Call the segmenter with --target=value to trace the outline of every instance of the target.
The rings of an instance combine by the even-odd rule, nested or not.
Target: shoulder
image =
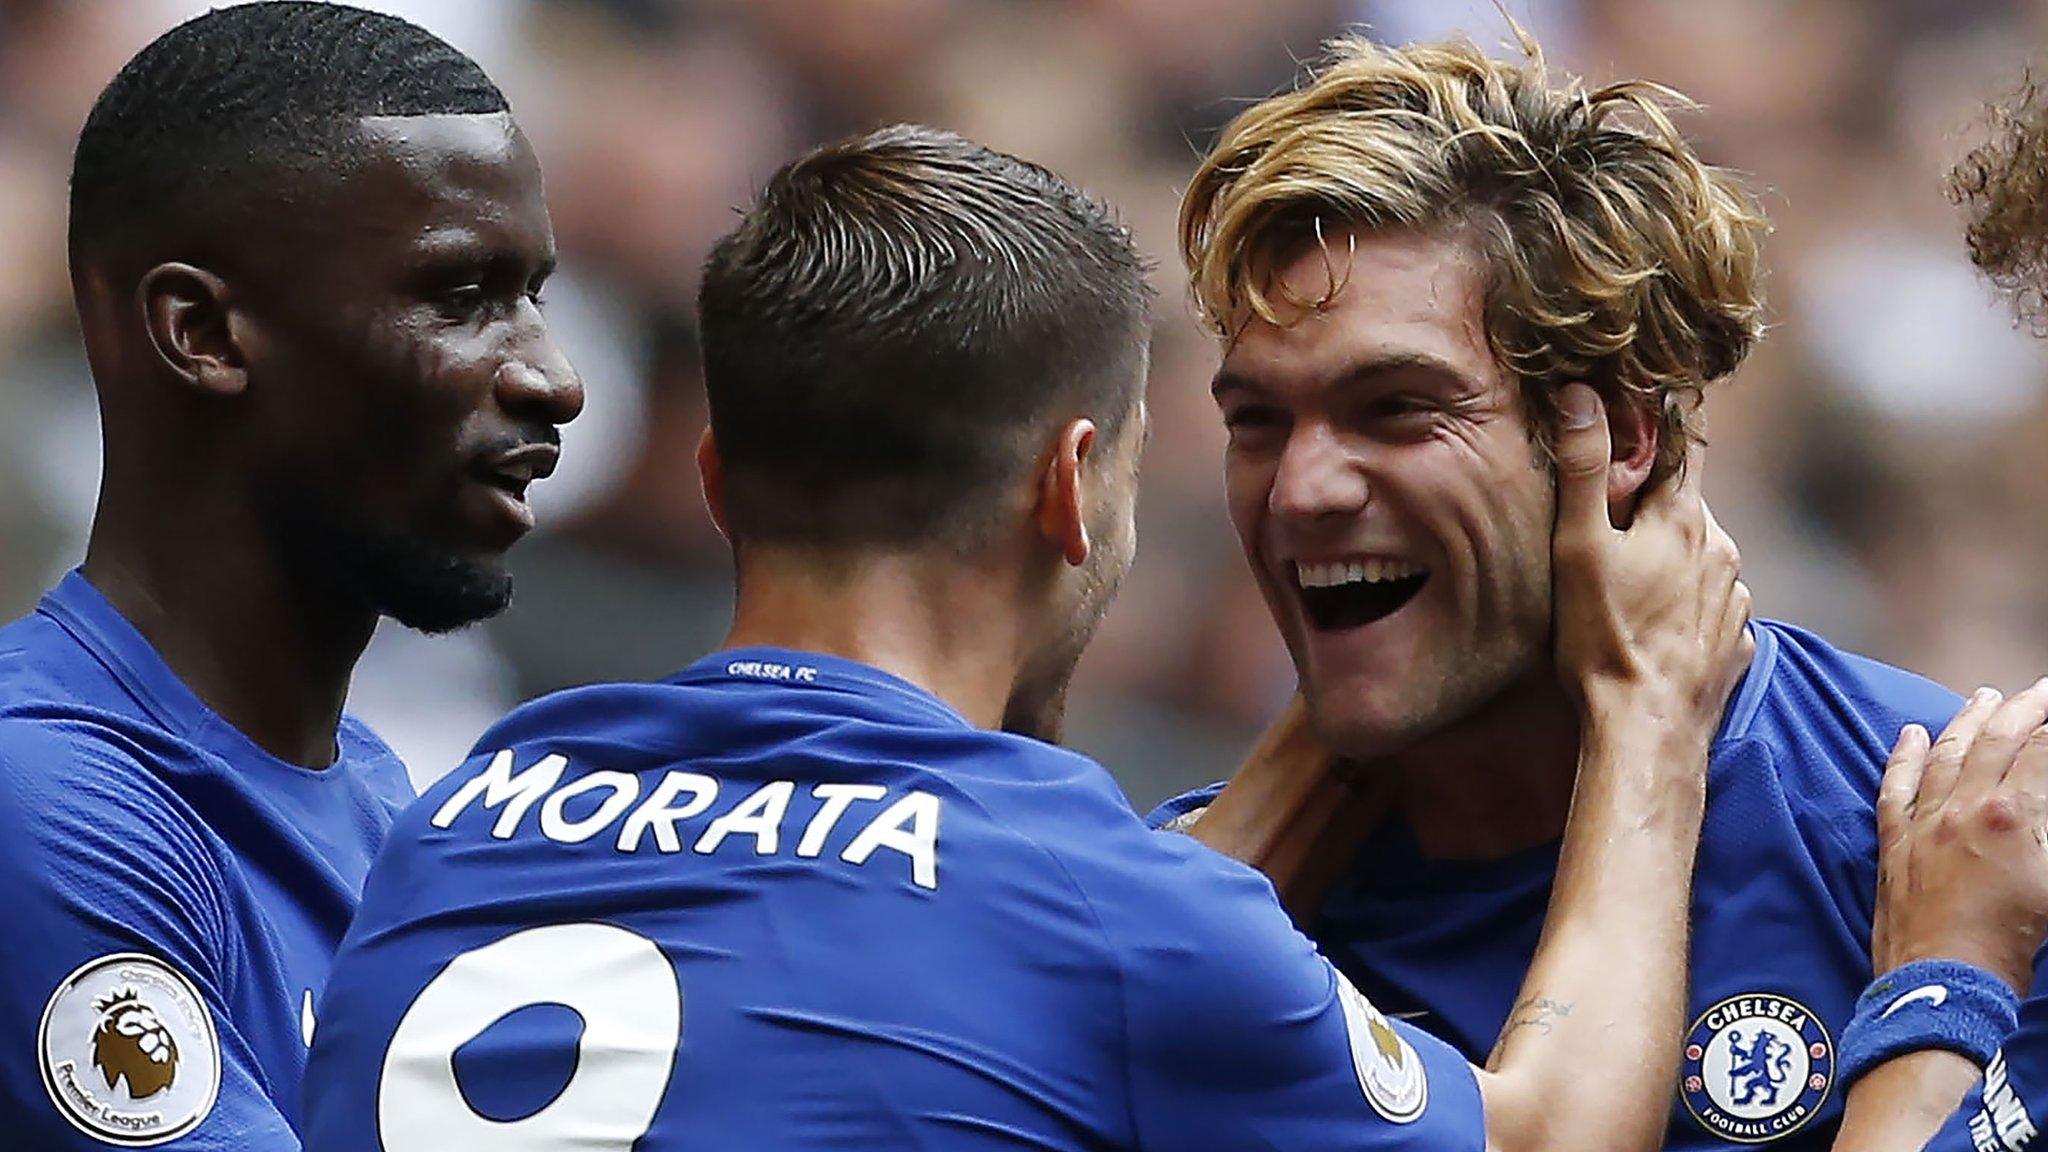
[[[199,844],[197,822],[162,768],[163,759],[191,754],[169,735],[87,713],[44,712],[34,715],[0,714],[0,821],[13,826],[6,830],[30,841],[50,841],[61,835],[102,842]],[[0,857],[5,855],[7,837],[0,836]]]
[[[1867,797],[1873,795],[1884,764],[1904,725],[1918,723],[1937,733],[1961,706],[1960,696],[1921,676],[1838,648],[1809,632],[1779,623],[1761,620],[1756,624],[1757,656],[1728,710],[1716,748],[1717,761],[1739,744],[1765,755],[1793,790],[1826,789],[1836,781]]]
[[[52,619],[40,612],[32,612],[0,626],[0,706],[14,699],[50,694],[53,658],[61,660],[66,650],[77,652],[79,647]]]
[[[601,747],[613,755],[641,750],[662,754],[706,742],[705,727],[729,721],[733,716],[732,700],[698,686],[653,682],[602,682],[549,692],[517,705],[478,736],[471,750],[472,759],[490,749],[546,744],[572,749],[578,746]]]
[[[1131,964],[1144,971],[1163,955],[1179,955],[1177,980],[1188,980],[1208,971],[1231,995],[1246,989],[1242,965],[1253,964],[1272,972],[1290,956],[1313,960],[1313,947],[1286,916],[1266,876],[1180,833],[1157,830],[1136,816],[1118,797],[1091,807],[1084,818],[1047,820],[1036,832],[1041,845],[1069,876],[1100,919],[1106,939]],[[1303,969],[1320,990],[1325,978],[1319,965]],[[1198,810],[1207,797],[1187,808]]]
[[[1759,621],[1755,626],[1758,655],[1731,705],[1723,730],[1723,737],[1751,736],[1766,740],[1789,741],[1801,738],[1889,750],[1899,728],[1911,722],[1940,728],[1961,707],[1961,698],[1949,689],[1914,673],[1836,647],[1810,632],[1775,621]]]
[[[1886,761],[1902,727],[1915,722],[1937,733],[1960,706],[1960,697],[1921,676],[1837,648],[1807,631],[1762,620],[1756,624],[1757,656],[1729,709],[1713,750],[1703,866],[1710,870],[1726,852],[1712,850],[1714,845],[1760,845],[1761,828],[1782,827],[1791,838],[1778,841],[1785,849],[1806,855],[1834,887],[1839,904],[1863,908],[1876,859],[1875,800]]]
[[[154,948],[188,958],[206,954],[230,923],[220,847],[182,798],[141,759],[126,739],[87,724],[57,725],[0,716],[0,888],[7,890],[20,926],[53,949],[75,939],[150,940]]]
[[[39,609],[0,627],[0,716],[18,714],[33,716],[96,711],[92,702],[127,702],[129,694],[117,678],[80,640],[49,614]]]
[[[184,828],[183,805],[160,769],[166,759],[181,759],[191,752],[168,734],[87,710],[53,707],[0,713],[0,794],[8,802],[0,804],[10,818],[30,826],[51,824],[143,838],[174,837]]]

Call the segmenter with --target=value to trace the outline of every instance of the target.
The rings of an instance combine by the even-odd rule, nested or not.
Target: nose
[[[544,332],[531,341],[523,342],[496,371],[494,386],[499,404],[510,415],[557,425],[565,424],[575,419],[584,406],[584,390],[580,377],[558,345]]]
[[[1283,448],[1268,499],[1269,512],[1278,518],[1310,520],[1331,516],[1355,514],[1364,510],[1370,496],[1366,478],[1336,432],[1322,423],[1303,423],[1295,428]]]

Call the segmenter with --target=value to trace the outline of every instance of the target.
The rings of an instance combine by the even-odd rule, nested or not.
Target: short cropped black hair
[[[736,541],[820,547],[945,545],[962,551],[981,547],[998,524],[1003,492],[1035,460],[1058,423],[1083,416],[1097,422],[1105,447],[1137,405],[1145,376],[1151,292],[1129,232],[1108,210],[1065,180],[1035,165],[937,129],[902,124],[818,149],[779,170],[707,261],[698,299],[710,420],[724,468],[726,526]]]
[[[215,10],[172,28],[131,58],[96,100],[77,143],[72,172],[70,238],[74,252],[88,251],[104,241],[212,219],[227,223],[231,198],[263,195],[268,175],[344,164],[346,133],[362,116],[505,113],[509,106],[498,88],[473,60],[434,35],[403,19],[339,4],[273,0]]]

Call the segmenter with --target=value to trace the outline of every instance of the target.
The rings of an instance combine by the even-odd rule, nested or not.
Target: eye
[[[1248,442],[1257,442],[1285,428],[1286,416],[1280,409],[1268,405],[1245,404],[1228,408],[1223,413],[1225,426],[1230,435],[1232,443],[1241,445]]]
[[[1396,437],[1425,436],[1435,427],[1442,412],[1441,405],[1428,397],[1411,394],[1395,393],[1375,398],[1353,417],[1362,421],[1361,429],[1376,429],[1383,434]]]
[[[480,283],[468,283],[451,287],[439,293],[434,302],[437,309],[447,318],[459,320],[473,317],[488,306],[488,294]]]
[[[1371,410],[1374,415],[1386,417],[1399,417],[1426,414],[1434,410],[1434,406],[1422,398],[1408,395],[1395,394],[1382,398],[1373,404]]]
[[[537,308],[545,308],[547,301],[544,294],[546,277],[537,277],[529,282],[524,291],[524,297]]]

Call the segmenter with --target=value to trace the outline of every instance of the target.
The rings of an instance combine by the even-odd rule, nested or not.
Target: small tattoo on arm
[[[1553,1031],[1555,1021],[1570,1016],[1574,1006],[1572,1002],[1543,997],[1532,997],[1517,1004],[1512,1011],[1508,1022],[1504,1027],[1489,1059],[1489,1066],[1498,1058],[1512,1035],[1525,1028],[1536,1028],[1546,1035]]]

